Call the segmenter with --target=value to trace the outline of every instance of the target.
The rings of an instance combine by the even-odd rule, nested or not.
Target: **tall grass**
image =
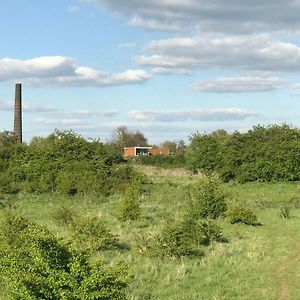
[[[134,278],[129,289],[129,299],[175,299],[277,299],[283,277],[288,279],[290,299],[300,299],[300,291],[298,280],[300,275],[297,261],[298,241],[300,242],[300,211],[298,207],[294,208],[292,216],[289,220],[282,219],[279,214],[280,203],[284,200],[300,197],[300,183],[276,183],[226,184],[222,186],[232,197],[252,208],[257,214],[263,226],[251,227],[241,224],[230,225],[225,219],[216,221],[223,229],[223,236],[229,239],[227,243],[211,243],[206,249],[203,257],[166,258],[149,256],[147,250],[147,242],[162,230],[167,221],[177,221],[183,218],[189,199],[188,186],[199,179],[188,174],[175,177],[157,173],[150,179],[148,190],[141,199],[141,213],[139,219],[133,222],[121,222],[118,218],[118,208],[122,200],[121,196],[83,198],[78,196],[72,197],[59,196],[19,194],[13,202],[15,210],[21,212],[32,221],[47,226],[50,231],[61,238],[66,238],[70,232],[70,228],[57,220],[55,213],[62,204],[71,208],[77,214],[85,217],[104,220],[107,227],[113,235],[118,236],[119,247],[103,251],[94,251],[92,258],[96,260],[100,258],[112,263],[122,260],[131,265]],[[295,263],[283,269],[282,265],[295,259]],[[278,275],[278,270],[282,270],[283,275]]]

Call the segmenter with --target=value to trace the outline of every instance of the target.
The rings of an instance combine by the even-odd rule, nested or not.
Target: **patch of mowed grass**
[[[228,239],[228,243],[213,243],[205,248],[203,257],[164,258],[148,255],[147,242],[160,233],[166,221],[176,221],[182,219],[190,199],[188,194],[189,186],[197,179],[190,180],[184,177],[180,180],[173,181],[170,177],[165,178],[161,176],[158,182],[154,182],[147,187],[149,191],[141,197],[141,215],[138,220],[131,222],[121,222],[117,219],[119,206],[122,199],[122,195],[116,195],[106,198],[89,198],[23,194],[17,195],[14,204],[16,210],[21,212],[28,218],[33,221],[46,226],[55,234],[63,238],[68,234],[68,227],[62,225],[53,218],[53,213],[62,205],[69,207],[78,214],[103,219],[111,233],[118,236],[120,247],[106,251],[96,251],[91,259],[104,259],[112,263],[122,260],[131,265],[134,277],[129,290],[129,299],[265,299],[277,299],[281,279],[277,272],[285,262],[294,258],[297,253],[297,241],[300,241],[300,209],[294,209],[290,220],[283,219],[278,215],[279,202],[300,195],[300,183],[265,183],[237,184],[231,183],[222,185],[226,192],[253,209],[257,214],[263,226],[253,227],[242,224],[230,224],[224,220],[216,221],[223,227],[223,236]],[[282,272],[288,279],[291,300],[300,298],[300,290],[298,286],[300,273],[296,263]]]

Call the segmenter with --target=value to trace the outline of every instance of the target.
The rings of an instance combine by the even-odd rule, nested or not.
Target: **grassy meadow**
[[[236,199],[244,203],[255,211],[262,226],[249,226],[242,224],[229,224],[224,218],[217,221],[222,227],[225,240],[221,242],[214,242],[204,248],[204,253],[202,257],[163,258],[149,254],[147,250],[148,241],[160,232],[167,220],[178,220],[182,218],[188,204],[187,192],[189,185],[199,180],[200,175],[191,175],[183,170],[168,170],[144,166],[139,170],[146,173],[150,181],[145,190],[141,200],[142,217],[135,221],[121,222],[118,218],[121,196],[116,195],[108,197],[76,196],[71,197],[46,194],[32,194],[22,193],[18,194],[12,204],[13,210],[21,213],[31,221],[45,226],[58,237],[68,241],[72,238],[71,228],[58,222],[56,215],[59,208],[63,205],[80,215],[96,217],[105,221],[110,231],[119,238],[118,248],[104,251],[95,251],[91,260],[101,259],[110,264],[123,260],[130,265],[133,276],[128,292],[128,299],[190,299],[300,299],[300,288],[298,284],[300,277],[300,183],[248,183],[244,184],[232,183],[223,184],[222,187],[231,199]],[[288,220],[280,217],[280,208],[283,202],[292,199],[295,207],[291,210],[291,216]],[[3,296],[6,287],[1,286]],[[1,209],[0,216],[2,217],[5,210]]]

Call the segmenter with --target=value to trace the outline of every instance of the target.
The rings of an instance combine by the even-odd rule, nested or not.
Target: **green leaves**
[[[254,127],[246,133],[235,132],[230,135],[224,132],[218,134],[214,133],[201,135],[197,133],[192,136],[187,158],[188,165],[191,170],[204,172],[208,173],[217,172],[222,180],[226,182],[232,180],[236,180],[242,183],[252,181],[295,181],[300,179],[300,130],[284,124],[283,125],[259,126]]]
[[[101,261],[91,265],[86,254],[73,250],[58,240],[45,229],[41,227],[29,222],[20,215],[7,214],[2,225],[3,230],[0,236],[0,275],[8,289],[7,299],[47,299],[56,300],[66,299],[70,300],[89,299],[126,299],[126,290],[131,276],[128,270],[128,266],[121,263],[111,267],[106,267]]]

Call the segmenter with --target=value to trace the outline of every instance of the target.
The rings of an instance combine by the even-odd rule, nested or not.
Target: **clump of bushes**
[[[231,206],[226,213],[227,219],[231,224],[239,223],[243,223],[247,225],[251,225],[255,226],[260,225],[260,223],[255,213],[249,208],[244,206],[243,204],[238,203]]]
[[[118,240],[118,237],[114,235],[108,230],[104,221],[96,217],[92,217],[88,218],[79,217],[73,225],[74,234],[74,240],[79,242],[81,244],[81,248],[86,249],[92,251],[105,250],[110,249],[115,247]]]
[[[120,154],[117,154],[110,145],[104,144],[97,140],[89,142],[79,135],[71,131],[59,131],[57,130],[46,138],[37,137],[33,138],[30,144],[20,144],[6,143],[0,150],[0,192],[9,193],[15,193],[22,191],[41,193],[59,193],[71,196],[78,194],[109,195],[119,191],[124,186],[130,184],[135,175],[133,168],[125,164]]]
[[[208,244],[213,241],[222,241],[222,230],[220,226],[211,221],[200,221],[190,218],[186,218],[176,222],[168,222],[165,226],[162,231],[154,240],[154,244],[151,250],[155,255],[175,257],[188,256],[204,256],[204,250],[203,246]]]
[[[74,212],[71,208],[67,206],[61,205],[57,209],[53,214],[53,218],[60,224],[64,226],[68,226],[71,231],[72,231],[70,235],[76,248],[83,249],[90,251],[107,250],[115,247],[118,240],[117,236],[112,234],[107,228],[105,222],[97,217],[93,216],[82,216]]]
[[[5,293],[6,299],[22,299],[26,300],[39,299],[106,299],[110,300],[117,299],[126,299],[126,292],[131,276],[128,270],[128,266],[122,263],[107,267],[104,263],[99,261],[92,264],[89,262],[89,258],[85,253],[76,251],[71,248],[57,239],[46,229],[30,222],[20,215],[7,214],[1,224],[0,241],[0,274]]]
[[[193,134],[190,139],[190,145],[187,152],[187,164],[190,169],[195,172],[200,171],[206,173],[217,173],[224,182],[235,180],[241,183],[255,181],[295,181],[300,180],[300,130],[286,124],[281,125],[259,126],[255,126],[246,133],[235,132],[230,134],[223,130],[203,134],[197,133]]]
[[[204,179],[199,182],[192,190],[191,195],[192,200],[190,204],[189,210],[189,214],[194,217],[199,218],[206,218],[215,219],[223,215],[227,209],[226,198],[225,194],[220,187],[219,183],[215,178],[209,177],[208,179]]]

